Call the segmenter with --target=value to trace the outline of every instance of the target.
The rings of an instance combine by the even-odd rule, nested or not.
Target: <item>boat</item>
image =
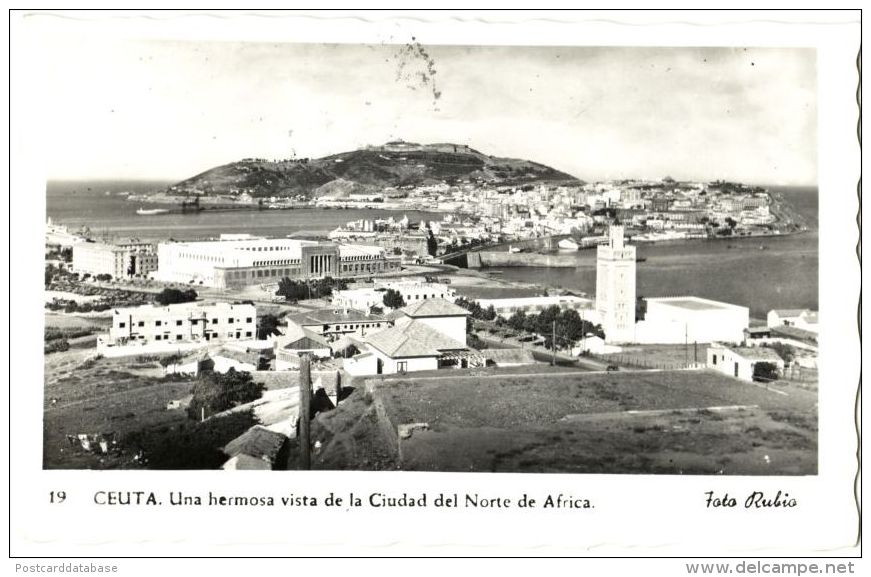
[[[561,249],[568,250],[578,250],[579,246],[576,242],[571,239],[567,238],[559,241],[557,246]]]
[[[646,262],[647,260],[647,258],[645,257],[636,257],[636,262]]]
[[[155,215],[168,213],[170,209],[160,209],[162,208],[154,209],[149,209],[139,208],[136,212],[136,214],[141,215]]]

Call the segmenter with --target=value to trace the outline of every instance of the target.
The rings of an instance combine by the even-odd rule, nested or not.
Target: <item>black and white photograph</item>
[[[44,285],[29,265],[31,321],[44,333],[44,353],[26,384],[35,399],[32,460],[46,474],[86,471],[160,483],[181,471],[214,471],[206,476],[251,484],[230,471],[265,471],[295,488],[297,476],[320,470],[338,483],[351,472],[386,474],[409,493],[365,494],[370,507],[432,505],[415,490],[417,474],[433,473],[433,482],[467,472],[482,484],[500,478],[577,487],[586,478],[694,478],[823,482],[826,428],[819,409],[828,395],[856,396],[858,326],[843,325],[835,335],[826,317],[855,319],[859,298],[856,219],[858,77],[842,79],[847,123],[841,167],[822,162],[832,87],[823,49],[814,44],[724,33],[709,41],[697,30],[636,43],[628,34],[597,31],[568,43],[565,35],[525,37],[512,27],[494,38],[428,33],[423,24],[343,23],[360,34],[304,33],[305,15],[279,12],[264,33],[215,38],[179,14],[137,14],[35,14],[20,20],[22,50],[34,49],[20,78],[41,138],[38,149],[40,218]],[[820,292],[827,234],[824,211],[836,211],[854,249],[840,252],[846,298]],[[795,492],[773,484],[739,497],[739,508],[792,508],[802,502]],[[546,496],[557,509],[594,509],[601,501],[582,493]],[[700,507],[730,507],[730,496],[712,486]],[[161,505],[200,505],[192,497],[170,492]],[[824,173],[842,171],[846,187],[827,186]],[[838,422],[852,427],[853,406],[839,405]],[[433,15],[435,31],[453,27]],[[326,16],[311,30],[331,30]]]

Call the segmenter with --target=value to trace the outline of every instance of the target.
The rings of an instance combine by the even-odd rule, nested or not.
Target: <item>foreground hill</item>
[[[453,184],[465,181],[502,185],[560,181],[577,182],[577,178],[533,161],[488,156],[465,145],[445,144],[420,144],[401,142],[391,142],[381,146],[375,146],[316,159],[292,159],[273,161],[262,159],[247,159],[214,168],[178,183],[169,189],[173,193],[190,193],[210,196],[248,194],[253,197],[290,196],[302,195],[308,198],[327,195],[341,197],[351,193],[382,192],[386,189],[443,183]]]

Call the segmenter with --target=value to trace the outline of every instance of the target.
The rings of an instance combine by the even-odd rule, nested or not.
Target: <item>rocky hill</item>
[[[249,158],[214,168],[178,183],[166,191],[172,194],[193,194],[211,196],[248,194],[254,198],[303,196],[309,198],[327,195],[339,197],[354,193],[401,191],[402,187],[445,183],[454,184],[464,181],[488,183],[496,185],[525,184],[536,182],[578,182],[576,178],[539,163],[526,160],[492,157],[464,145],[446,144],[419,144],[397,141],[316,159],[296,159],[274,160]]]

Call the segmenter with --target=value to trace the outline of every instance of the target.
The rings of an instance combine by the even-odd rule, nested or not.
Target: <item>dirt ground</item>
[[[188,381],[169,382],[162,379],[162,371],[157,362],[138,362],[134,359],[94,359],[94,350],[86,350],[72,350],[45,356],[45,397],[43,441],[43,466],[50,469],[59,468],[81,469],[120,468],[135,466],[132,453],[120,450],[108,455],[99,455],[82,450],[80,445],[70,444],[66,435],[114,433],[119,439],[128,433],[152,427],[164,427],[187,420],[184,410],[167,410],[168,401],[182,398],[190,393],[192,383]]]
[[[652,371],[598,374],[570,372],[493,379],[463,378],[448,380],[405,378],[377,384],[375,396],[383,401],[392,424],[427,423],[428,430],[415,431],[409,439],[401,441],[402,470],[532,472],[710,474],[817,474],[817,410],[815,393],[784,383],[782,387],[768,389],[708,371]]]

